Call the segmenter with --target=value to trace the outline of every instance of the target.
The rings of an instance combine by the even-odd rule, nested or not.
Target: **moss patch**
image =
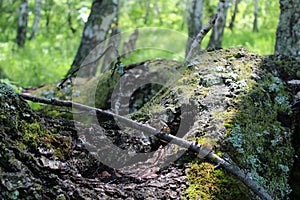
[[[263,72],[260,79],[252,90],[238,98],[238,109],[236,115],[232,120],[232,126],[227,126],[229,135],[227,139],[230,147],[229,153],[236,163],[241,167],[249,171],[256,182],[263,186],[273,195],[284,200],[291,191],[291,189],[288,183],[289,175],[293,162],[293,157],[294,153],[291,141],[292,131],[288,120],[284,119],[291,117],[290,95],[286,86],[281,79],[267,72]]]
[[[203,106],[211,104],[217,108],[224,106],[226,109],[216,109],[212,112],[210,111],[209,120],[205,120],[205,108],[203,113],[199,112],[200,118],[199,125],[208,123],[197,132],[204,136],[196,138],[198,144],[204,144],[209,143],[213,145],[217,153],[225,158],[228,154],[237,165],[250,172],[254,180],[269,191],[271,195],[280,199],[286,199],[291,191],[288,181],[292,168],[294,153],[293,147],[291,142],[292,130],[291,120],[292,116],[291,101],[291,93],[285,81],[296,77],[296,65],[293,61],[287,62],[270,60],[266,61],[263,57],[258,56],[242,48],[240,49],[232,49],[209,52],[195,59],[194,63],[200,63],[190,67],[191,72],[189,78],[198,80],[199,85],[194,85],[195,81],[184,81],[188,84],[191,84],[196,91],[194,95]],[[251,192],[244,190],[237,190],[241,198],[234,197],[235,191],[224,187],[224,191],[220,193],[216,192],[212,192],[208,189],[214,184],[214,191],[218,191],[222,190],[218,182],[224,182],[228,181],[227,185],[234,184],[229,177],[216,175],[216,172],[208,165],[201,163],[191,163],[191,169],[188,170],[190,187],[187,190],[187,195],[193,199],[197,198],[210,199],[233,199],[250,198]],[[224,96],[224,101],[227,105],[217,103],[218,101],[217,90],[223,88],[224,83],[229,90]],[[220,138],[216,140],[211,133],[217,130],[218,135],[223,130],[225,133],[226,140]],[[284,66],[282,67],[273,67],[281,62]],[[195,70],[200,71],[198,76]],[[197,175],[198,170],[202,173]],[[210,176],[205,175],[207,172]],[[204,116],[204,120],[200,119]],[[199,180],[196,176],[200,176]],[[206,180],[202,180],[205,176]]]
[[[208,163],[194,162],[190,164],[190,169],[186,172],[189,179],[190,186],[187,190],[187,196],[191,199],[203,199],[207,200],[224,199],[222,200],[231,199],[245,199],[243,200],[251,199],[249,195],[249,190],[243,185],[233,177],[225,172],[221,169],[214,170],[214,167]]]

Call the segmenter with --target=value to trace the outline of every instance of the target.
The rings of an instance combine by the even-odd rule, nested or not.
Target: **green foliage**
[[[52,133],[44,128],[39,122],[27,123],[28,122],[22,120],[18,126],[19,135],[21,135],[21,136],[17,142],[20,148],[31,151],[32,150],[36,151],[38,147],[45,145],[47,148],[55,150],[54,151],[54,156],[60,159],[64,159],[67,154],[68,154],[70,149],[71,139],[70,137],[66,137],[62,140],[60,135],[57,134],[57,130],[53,130]]]
[[[41,19],[37,37],[30,41],[26,40],[26,46],[22,49],[18,49],[14,42],[17,28],[17,15],[19,3],[12,3],[13,2],[20,2],[18,1],[13,1],[9,5],[9,0],[5,2],[0,9],[2,10],[0,18],[1,25],[0,46],[2,50],[0,57],[0,66],[11,80],[24,87],[35,86],[52,83],[57,81],[63,77],[69,68],[80,40],[81,32],[84,23],[83,19],[84,19],[89,10],[84,10],[86,5],[77,1],[71,3],[70,13],[73,21],[72,26],[77,30],[74,34],[67,25],[67,21],[61,19],[67,19],[68,7],[66,1],[56,1],[52,0],[45,3],[42,8]],[[33,23],[34,15],[31,11],[29,17],[27,37],[31,34],[31,28]],[[33,8],[34,1],[30,1],[30,8],[33,12]]]
[[[24,87],[35,86],[52,83],[59,80],[67,71],[72,60],[74,50],[70,48],[69,43],[73,43],[72,39],[62,41],[49,38],[42,38],[40,37],[35,40],[27,43],[25,47],[26,48],[13,50],[14,45],[12,42],[3,44],[0,43],[0,46],[2,46],[3,52],[0,59],[0,65],[4,70],[8,77],[16,83]],[[12,60],[11,55],[14,55]]]

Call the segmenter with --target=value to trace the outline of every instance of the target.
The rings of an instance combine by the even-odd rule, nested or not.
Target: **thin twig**
[[[170,142],[177,145],[187,149],[197,154],[200,159],[207,159],[210,163],[218,165],[223,168],[227,171],[232,174],[241,181],[260,197],[266,200],[271,200],[273,199],[263,187],[254,182],[252,178],[241,169],[237,166],[226,161],[217,155],[210,149],[205,146],[200,146],[184,140],[180,138],[167,133],[156,129],[150,126],[136,122],[123,116],[107,111],[78,103],[69,101],[65,101],[56,99],[49,99],[38,97],[36,97],[24,94],[18,94],[23,98],[30,101],[48,104],[60,106],[73,107],[82,110],[92,110],[102,114],[111,116],[115,119],[122,123],[127,125],[127,126],[144,132],[155,136],[161,140],[165,141]]]
[[[209,21],[201,30],[197,35],[195,39],[194,39],[189,51],[184,61],[184,65],[186,65],[189,60],[190,60],[192,55],[194,51],[197,47],[200,42],[201,44],[201,42],[205,36],[211,29],[214,25],[216,21],[217,17],[217,14],[215,14]]]

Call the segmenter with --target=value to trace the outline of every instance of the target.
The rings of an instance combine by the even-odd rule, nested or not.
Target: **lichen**
[[[232,49],[209,52],[197,60],[198,66],[196,64],[190,69],[204,71],[203,65],[210,66],[209,75],[201,76],[197,92],[200,103],[216,92],[214,86],[218,84],[224,84],[228,87],[229,91],[226,95],[225,101],[227,105],[226,109],[217,109],[213,112],[210,112],[209,129],[205,127],[199,129],[202,136],[196,138],[197,144],[204,144],[209,143],[214,145],[217,154],[225,158],[228,154],[238,166],[248,171],[256,182],[265,188],[271,195],[280,199],[286,199],[291,191],[288,181],[293,161],[294,150],[291,141],[292,131],[288,124],[292,113],[290,104],[291,98],[290,92],[279,74],[287,74],[291,77],[296,77],[289,71],[288,73],[281,69],[279,73],[270,66],[268,70],[265,66],[269,63],[262,58],[242,48],[240,49]],[[198,180],[195,171],[201,171],[202,174],[209,173],[212,180],[225,181],[229,177],[220,176],[216,177],[215,172],[207,165],[193,163],[188,171],[190,187],[187,190],[187,194],[191,199],[200,198],[207,199],[211,198],[216,199],[237,199],[235,198],[230,198],[231,193],[227,194],[227,197],[221,194],[213,193],[208,189],[213,185],[220,190],[217,184],[213,184],[208,181],[204,180],[202,175]],[[220,130],[224,129],[227,136],[226,140],[218,140],[216,144],[210,136],[215,129]],[[248,190],[240,190],[238,194],[246,196],[250,194]],[[217,77],[221,77],[224,82],[217,83]],[[216,95],[208,101],[215,102],[217,97]],[[193,75],[189,79],[194,79],[198,76]],[[220,105],[215,104],[216,108]],[[290,71],[296,71],[292,68]],[[205,124],[208,121],[203,120]]]
[[[266,188],[272,195],[281,199],[286,198],[291,191],[288,182],[289,175],[293,162],[294,151],[291,142],[291,129],[285,126],[284,121],[279,122],[279,115],[285,113],[288,117],[291,113],[290,99],[287,88],[279,78],[267,73],[266,73],[253,89],[239,99],[240,103],[239,109],[237,114],[232,121],[233,127],[228,128],[229,134],[228,140],[230,147],[230,154],[238,165],[249,171],[255,181]]]

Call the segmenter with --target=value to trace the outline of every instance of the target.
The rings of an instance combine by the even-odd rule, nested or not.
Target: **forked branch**
[[[198,44],[201,43],[201,42],[205,36],[211,29],[214,25],[216,21],[217,17],[217,14],[215,14],[210,20],[201,30],[197,35],[193,41],[190,49],[184,61],[184,65],[188,64],[187,63],[191,58],[196,48],[198,48]]]

